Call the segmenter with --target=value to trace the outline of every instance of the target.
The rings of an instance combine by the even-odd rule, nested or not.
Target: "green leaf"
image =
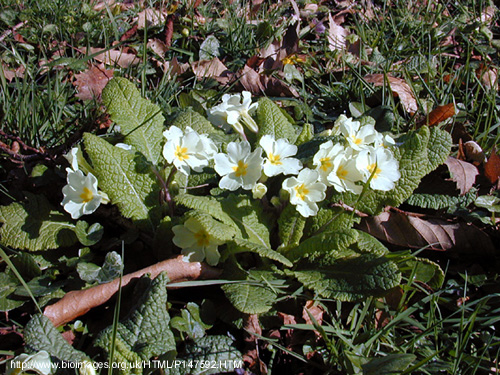
[[[378,256],[374,254],[360,254],[339,259],[332,259],[329,254],[325,254],[322,265],[318,266],[319,262],[317,261],[306,264],[301,264],[299,271],[291,271],[285,270],[285,273],[296,277],[306,287],[326,298],[334,298],[343,301],[355,301],[370,296],[382,296],[390,289],[400,284],[401,275],[396,264],[383,257]]]
[[[306,223],[306,219],[297,211],[293,205],[290,204],[285,207],[280,216],[278,220],[279,233],[279,237],[281,241],[281,246],[277,249],[284,252],[288,249],[295,247],[299,244],[301,239],[303,235],[304,229]]]
[[[241,354],[232,344],[231,338],[224,336],[207,336],[186,344],[185,352],[178,356],[178,359],[182,360],[186,363],[194,363],[193,367],[185,366],[174,368],[170,371],[170,375],[192,375],[229,373],[233,373],[238,368],[243,368],[243,362]],[[213,364],[217,364],[214,366],[201,366],[202,363]]]
[[[153,104],[148,100],[142,98],[137,88],[130,82],[126,79],[117,77],[109,81],[102,93],[102,99],[105,106],[113,121],[120,126],[122,135],[124,133],[126,143],[132,146],[154,164],[158,163],[161,153],[161,147],[164,118],[159,107]]]
[[[186,333],[187,336],[193,339],[197,339],[202,338],[205,334],[206,330],[213,326],[207,324],[203,322],[200,316],[200,307],[196,304],[192,302],[189,302],[186,307],[186,309],[181,309],[181,316],[177,316],[173,318],[170,323],[171,327],[180,331],[181,332]]]
[[[431,127],[430,132],[429,139],[427,144],[428,152],[428,161],[427,168],[424,174],[425,175],[431,172],[436,169],[439,165],[443,164],[449,155],[451,150],[452,144],[452,140],[451,135],[447,132],[443,130],[436,127]]]
[[[410,205],[428,209],[440,210],[441,209],[449,209],[453,210],[459,207],[466,207],[473,203],[476,196],[477,190],[473,188],[469,192],[462,196],[454,196],[438,194],[414,194],[407,199],[406,203]]]
[[[237,283],[233,284],[226,284],[221,287],[228,299],[236,309],[243,313],[250,314],[259,314],[269,311],[276,300],[277,296],[276,294],[272,289],[265,285],[256,285],[250,284]]]
[[[215,220],[212,216],[205,212],[200,210],[194,210],[189,212],[185,215],[186,219],[189,218],[193,218],[197,220],[208,234],[216,239],[224,242],[228,241],[232,239],[236,233],[236,230],[232,227]]]
[[[77,270],[79,275],[81,279],[87,282],[92,283],[96,282],[100,284],[106,283],[111,281],[120,276],[123,270],[124,266],[120,255],[117,252],[113,251],[106,254],[105,260],[103,266],[99,267],[94,264],[85,262],[79,262],[77,266]]]
[[[34,353],[43,350],[47,351],[50,355],[64,361],[79,362],[89,360],[86,354],[75,349],[66,341],[48,318],[42,314],[37,314],[26,324],[24,331],[24,339],[29,352]]]
[[[14,266],[25,280],[28,281],[35,277],[40,276],[42,272],[38,264],[35,259],[31,254],[25,252],[19,251],[15,256],[11,258],[11,260]]]
[[[104,231],[104,229],[102,225],[98,223],[94,223],[89,228],[89,224],[85,221],[79,220],[76,224],[75,232],[81,244],[85,246],[90,246],[94,245],[99,242],[102,238]]]
[[[204,211],[223,223],[233,227],[236,231],[236,237],[245,239],[270,249],[268,225],[264,221],[262,209],[257,201],[249,199],[246,195],[229,194],[226,198],[215,198],[207,196],[196,196],[188,194],[183,194],[176,197],[176,202],[189,208],[198,209]]]
[[[385,357],[372,359],[371,361],[366,364],[362,365],[363,373],[365,375],[394,375],[399,374],[405,370],[412,362],[416,360],[416,356],[412,354],[395,353],[393,354],[389,354]]]
[[[484,195],[477,197],[478,198],[474,200],[475,205],[479,207],[484,208],[491,212],[500,212],[500,198],[499,198],[495,196],[490,196]]]
[[[166,273],[162,273],[157,278],[152,281],[146,278],[142,278],[141,281],[150,285],[147,290],[138,301],[137,306],[127,319],[118,323],[116,333],[117,352],[118,358],[122,357],[128,360],[138,357],[143,360],[148,360],[154,356],[158,356],[176,348],[173,335],[169,327],[170,318],[166,308],[167,304],[167,295],[166,286],[168,279]],[[110,326],[101,332],[96,340],[95,344],[108,352],[113,334],[113,326]]]
[[[302,130],[294,144],[298,146],[309,141],[313,139],[314,135],[314,128],[313,124],[305,123],[302,128]]]
[[[4,224],[0,228],[0,240],[2,245],[18,249],[34,251],[53,249],[61,247],[71,246],[77,242],[77,238],[74,231],[75,225],[67,221],[66,216],[53,208],[44,196],[26,193],[27,201],[22,203],[12,203],[8,206],[0,206],[0,222]]]
[[[219,41],[214,35],[210,35],[204,40],[200,46],[199,56],[199,60],[211,60],[215,57],[218,57],[220,54],[219,49],[220,45]]]
[[[343,208],[339,207],[328,208],[320,207],[316,216],[308,218],[304,231],[305,236],[309,237],[322,232],[329,231],[340,231],[351,228],[355,222],[359,222],[359,218],[353,217],[352,213],[346,212]]]
[[[331,257],[337,259],[343,256],[343,252],[358,239],[358,231],[352,230],[329,232],[324,232],[309,238],[304,241],[297,247],[291,250],[286,255],[293,263],[299,259],[308,257],[323,259],[327,254]]]
[[[269,98],[263,98],[259,100],[259,103],[257,111],[257,122],[259,127],[258,138],[259,140],[263,135],[270,134],[277,140],[283,138],[287,139],[290,143],[294,144],[297,138],[297,135],[293,126],[287,119],[276,105]]]
[[[406,272],[409,274],[413,272],[413,279],[427,284],[433,288],[440,288],[443,284],[445,275],[443,271],[440,266],[436,263],[426,258],[417,258],[409,260],[404,263],[405,268],[409,271]]]
[[[189,109],[180,113],[175,120],[172,125],[177,127],[184,131],[187,127],[191,127],[192,129],[200,134],[209,134],[213,133],[222,134],[223,132],[219,129],[215,128],[205,117],[201,115],[197,112],[191,109]]]
[[[123,216],[132,219],[138,224],[153,231],[159,221],[159,185],[149,171],[141,171],[141,158],[127,151],[112,145],[100,138],[85,132],[84,137],[85,148],[93,164],[100,188],[107,193],[112,203],[118,206]]]
[[[0,312],[6,312],[12,310],[24,304],[25,301],[21,300],[14,300],[7,297],[14,293],[18,284],[16,279],[7,274],[2,272],[0,275]]]
[[[285,257],[279,253],[269,248],[255,243],[248,240],[240,239],[235,239],[229,243],[227,251],[223,255],[223,260],[229,256],[235,254],[245,252],[251,252],[259,254],[261,257],[271,259],[279,262],[288,267],[292,267],[292,263]]]
[[[358,236],[357,242],[354,245],[358,253],[369,253],[377,255],[384,255],[389,252],[387,248],[378,240],[370,234],[357,230]]]

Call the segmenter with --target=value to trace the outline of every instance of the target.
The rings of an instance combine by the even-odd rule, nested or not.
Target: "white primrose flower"
[[[361,125],[359,121],[354,121],[350,118],[346,118],[340,125],[340,131],[347,140],[351,148],[357,151],[361,151],[368,145],[374,142],[378,134],[373,125],[367,124],[369,125],[359,126]]]
[[[267,192],[267,186],[262,183],[257,183],[252,189],[253,198],[256,199],[261,199]]]
[[[77,147],[73,147],[70,151],[70,152],[63,156],[68,160],[69,164],[70,162],[71,168],[75,171],[80,169],[85,173],[89,173],[93,172],[93,169],[85,159],[81,150],[79,146]]]
[[[291,177],[284,180],[282,186],[290,195],[290,203],[296,206],[297,211],[303,216],[306,217],[316,215],[318,211],[318,207],[316,203],[325,199],[326,195],[325,193],[326,185],[321,182],[318,182],[319,175],[318,171],[306,168],[301,171],[297,177]]]
[[[333,145],[333,141],[328,141],[320,145],[318,152],[314,155],[313,159],[313,163],[316,167],[316,169],[319,173],[321,182],[327,184],[327,176],[332,172],[334,165],[334,159],[339,155],[343,154],[345,151],[344,147],[340,144]]]
[[[375,148],[380,147],[384,147],[386,148],[391,147],[396,145],[396,143],[392,136],[388,134],[384,134],[380,133],[377,132],[377,135],[374,141],[374,146]]]
[[[184,257],[184,260],[190,262],[200,262],[206,259],[208,264],[214,266],[219,262],[220,256],[218,250],[218,246],[224,243],[210,235],[199,222],[199,221],[194,218],[188,218],[183,225],[177,225],[172,228],[173,232],[174,232],[173,243],[182,249],[181,253]]]
[[[93,213],[98,208],[101,203],[105,204],[109,202],[108,196],[104,192],[99,192],[97,188],[98,182],[96,177],[90,172],[86,177],[81,170],[73,170],[67,167],[67,184],[62,190],[64,198],[61,204],[68,213],[70,213],[73,219],[77,219],[84,215]]]
[[[264,163],[263,170],[266,176],[270,177],[281,174],[288,175],[297,175],[302,167],[300,160],[290,157],[296,155],[297,151],[297,146],[291,144],[285,139],[281,139],[275,140],[272,135],[264,135],[259,142],[267,156]]]
[[[29,355],[24,353],[19,355],[11,360],[7,360],[7,364],[6,375],[13,375],[24,374],[29,371],[41,375],[49,375],[54,373],[55,368],[53,366],[50,356],[46,351],[43,350],[35,354]]]
[[[401,176],[399,169],[399,163],[394,157],[391,151],[383,147],[375,148],[370,147],[359,154],[356,159],[356,167],[363,173],[364,177],[363,181],[365,182],[374,174],[370,182],[370,187],[375,190],[387,191],[392,190],[395,186],[395,182],[398,181]]]
[[[331,171],[327,177],[328,185],[332,186],[339,192],[343,192],[348,191],[356,194],[360,194],[363,188],[362,184],[358,186],[355,182],[362,181],[364,176],[358,169],[356,163],[356,155],[354,155],[349,151],[338,155],[333,161],[333,166]]]
[[[163,149],[163,155],[169,164],[173,164],[182,174],[189,175],[191,169],[197,172],[201,172],[203,168],[209,165],[209,161],[217,152],[217,146],[205,135],[201,135],[187,126],[185,134],[179,127],[172,126],[162,134],[166,137],[167,141]]]
[[[241,187],[246,190],[251,190],[254,186],[261,176],[263,160],[262,155],[262,150],[259,146],[255,151],[251,152],[251,146],[246,140],[241,142],[230,142],[227,147],[227,154],[220,153],[214,156],[215,163],[214,167],[216,171],[222,178],[219,182],[219,188],[226,189],[233,191]]]
[[[227,124],[231,125],[245,140],[246,138],[243,126],[245,126],[255,133],[258,133],[258,126],[250,115],[258,108],[258,103],[253,103],[252,105],[251,93],[247,91],[243,91],[242,94],[233,94],[235,95],[224,94],[222,98],[222,103],[208,110],[208,118],[211,122],[228,130]]]

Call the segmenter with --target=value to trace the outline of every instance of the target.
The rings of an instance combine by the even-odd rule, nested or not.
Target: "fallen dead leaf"
[[[451,175],[451,180],[456,183],[461,195],[466,194],[473,186],[475,182],[477,176],[479,172],[476,166],[472,164],[465,161],[459,160],[453,157],[448,157],[445,162]]]
[[[480,21],[483,23],[489,24],[492,20],[495,14],[498,9],[494,6],[489,5],[491,6],[485,7],[480,17]]]
[[[410,87],[405,80],[388,75],[380,74],[369,74],[364,77],[365,81],[373,84],[376,86],[385,86],[386,82],[386,78],[392,91],[395,96],[399,97],[404,109],[411,115],[415,113],[418,109],[417,102],[413,93]]]
[[[467,161],[479,164],[481,164],[486,161],[486,157],[484,152],[480,146],[474,141],[468,141],[463,144],[463,150]]]
[[[174,22],[175,16],[170,14],[167,18],[165,29],[165,35],[164,42],[167,49],[171,47],[174,30]]]
[[[492,184],[496,184],[498,182],[500,175],[500,157],[497,155],[495,147],[493,149],[490,156],[488,160],[485,164],[484,167],[485,175]]]
[[[435,109],[430,112],[426,119],[419,123],[419,127],[420,126],[425,124],[429,126],[434,126],[438,124],[455,115],[455,107],[453,103],[450,103],[445,105],[436,107]]]
[[[311,300],[307,301],[303,309],[302,317],[305,321],[307,325],[308,324],[313,325],[314,323],[309,314],[311,314],[311,315],[319,325],[322,325],[323,319],[323,315],[324,311],[322,307],[316,304],[314,300]],[[320,332],[319,332],[315,330],[315,334],[318,338],[319,337],[321,336]]]
[[[95,65],[81,73],[75,75],[76,80],[72,84],[77,88],[78,92],[75,96],[84,101],[87,100],[91,100],[95,98],[99,100],[101,97],[102,91],[108,82],[113,76],[113,69],[107,70],[103,64],[96,66]]]
[[[195,75],[199,79],[209,78],[213,78],[218,79],[223,73],[228,71],[227,67],[216,57],[211,60],[202,60],[191,64],[192,69]]]
[[[153,27],[161,24],[166,20],[167,13],[159,10],[148,8],[139,13],[138,12],[137,22],[138,28],[141,29]]]
[[[155,38],[154,39],[150,39],[147,44],[147,47],[154,51],[158,56],[164,57],[165,54],[168,50],[168,46],[159,39]]]
[[[350,33],[343,27],[336,23],[329,12],[329,23],[328,36],[327,36],[329,44],[329,50],[334,51],[338,50],[342,51],[346,49],[346,38]]]
[[[140,63],[140,59],[134,54],[126,53],[116,49],[105,51],[105,49],[91,47],[87,52],[87,48],[83,48],[79,51],[82,53],[91,55],[98,54],[92,58],[107,65],[117,65],[122,68],[126,68],[132,65],[136,65]],[[102,51],[102,53],[98,53]]]
[[[485,88],[489,90],[493,90],[498,91],[499,87],[498,82],[498,70],[494,68],[489,68],[481,64],[481,65],[476,71],[476,73],[478,77],[481,81]]]
[[[24,76],[25,69],[22,65],[15,69],[10,69],[7,65],[2,62],[2,67],[0,71],[0,74],[3,73],[4,78],[10,82],[15,78],[23,78]]]
[[[260,74],[258,73],[247,65],[240,71],[239,76],[239,82],[241,83],[245,90],[250,91],[254,95],[261,95],[265,92],[265,88],[260,80]]]
[[[247,315],[244,321],[244,325],[245,335],[244,339],[245,343],[245,351],[243,355],[243,359],[248,365],[250,369],[254,372],[258,371],[257,373],[263,374],[267,374],[267,367],[261,359],[259,355],[258,338],[253,334],[262,335],[262,329],[260,325],[259,319],[257,314],[253,314],[251,315]]]
[[[359,228],[381,240],[400,246],[412,248],[443,251],[448,250],[454,250],[460,253],[478,253],[478,255],[491,255],[496,251],[490,237],[473,225],[461,222],[455,223],[446,221],[440,218],[414,214],[392,208],[390,212],[384,212],[377,216],[373,217],[363,218]]]

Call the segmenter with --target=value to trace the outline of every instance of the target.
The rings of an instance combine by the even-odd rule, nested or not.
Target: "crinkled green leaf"
[[[245,239],[268,248],[270,248],[269,235],[269,230],[264,220],[262,209],[257,201],[249,199],[247,195],[240,195],[232,194],[223,198],[216,198],[205,196],[196,196],[188,194],[182,194],[176,197],[176,202],[190,208],[204,211],[223,223],[232,226],[236,231],[236,237]]]
[[[232,241],[228,243],[228,247],[227,251],[223,254],[223,259],[225,259],[230,255],[245,252],[251,252],[259,254],[261,257],[271,259],[279,262],[288,267],[292,267],[292,263],[285,257],[279,253],[271,249],[247,240],[237,238]]]
[[[355,222],[359,222],[359,218],[353,217],[352,213],[346,211],[340,207],[326,208],[320,207],[316,216],[309,217],[304,230],[304,235],[309,237],[322,232],[329,231],[340,231],[346,229],[350,229]]]
[[[221,130],[216,128],[203,116],[197,112],[191,109],[187,109],[179,115],[172,124],[172,126],[176,126],[184,131],[187,127],[191,127],[192,129],[200,134],[209,134],[213,133],[222,134]]]
[[[491,195],[489,196],[485,195],[477,197],[478,198],[474,200],[475,205],[479,207],[486,208],[488,211],[493,212],[500,212],[500,198]]]
[[[466,207],[473,203],[475,199],[477,191],[476,189],[472,189],[464,195],[456,196],[445,195],[439,194],[414,194],[407,199],[406,203],[410,205],[428,209],[440,210],[441,209],[454,209],[458,207]]]
[[[154,356],[158,356],[176,348],[173,335],[169,327],[170,318],[167,309],[167,295],[166,286],[168,279],[166,273],[162,273],[155,279],[151,281],[146,278],[140,279],[146,282],[150,283],[149,289],[140,298],[134,311],[130,314],[128,318],[118,323],[116,334],[116,342],[120,345],[117,349],[118,354],[128,359],[127,357],[135,358],[136,356],[143,360],[148,360]],[[109,352],[111,342],[113,325],[101,332],[95,342],[96,345]]]
[[[134,155],[127,151],[112,145],[100,138],[85,132],[84,137],[85,148],[92,162],[99,184],[100,189],[107,193],[112,203],[117,205],[124,216],[133,220],[140,225],[153,231],[159,221],[159,185],[148,170],[141,170],[141,158],[138,154]]]
[[[267,134],[273,135],[276,140],[283,138],[287,139],[290,143],[294,144],[297,138],[296,132],[292,124],[287,119],[276,105],[276,104],[269,99],[264,97],[265,98],[260,99],[257,111],[257,121],[259,128],[258,139]]]
[[[277,296],[275,292],[269,287],[264,284],[260,285],[236,283],[237,284],[226,284],[222,286],[223,291],[228,299],[236,309],[243,313],[250,314],[260,314],[269,311],[276,300]]]
[[[42,271],[41,271],[40,267],[33,256],[29,253],[20,251],[15,256],[11,258],[13,264],[22,277],[27,281],[31,280],[35,277],[40,276]]]
[[[180,366],[176,368],[172,368],[169,372],[170,375],[202,375],[228,373],[233,373],[238,368],[243,368],[243,362],[241,353],[234,347],[231,338],[224,336],[206,336],[187,343],[185,348],[185,352],[180,354],[177,358],[185,363],[192,363],[193,367],[185,366]],[[202,366],[202,364],[215,364],[215,366]]]
[[[355,247],[357,252],[362,254],[365,253],[369,253],[379,255],[384,255],[389,252],[387,248],[377,239],[371,235],[362,231],[356,230],[358,237],[356,243],[352,245]]]
[[[186,334],[189,338],[196,339],[202,338],[205,334],[206,330],[212,327],[211,325],[207,324],[201,319],[200,314],[200,307],[196,304],[192,302],[189,302],[186,307],[187,308],[181,310],[181,316],[177,316],[173,318],[170,323],[170,326],[175,329]]]
[[[220,50],[219,52],[220,43],[218,39],[213,35],[209,35],[202,43],[200,46],[199,56],[199,60],[210,60],[216,57],[220,56]]]
[[[24,332],[24,338],[27,350],[32,353],[38,352],[42,350],[46,351],[51,355],[63,361],[82,362],[80,361],[89,360],[86,354],[73,348],[62,336],[49,319],[44,314],[35,314],[25,327]]]
[[[306,223],[306,219],[296,210],[294,206],[290,204],[285,207],[280,216],[278,220],[279,234],[280,239],[281,243],[279,250],[285,251],[298,245],[303,235],[304,229]]]
[[[148,100],[142,98],[136,86],[125,78],[117,77],[109,81],[102,93],[102,99],[105,106],[113,121],[120,126],[121,132],[125,137],[126,143],[132,146],[144,155],[148,161],[157,164],[161,155],[161,148],[164,118],[159,107]]]
[[[301,264],[300,269],[296,271],[291,271],[285,270],[285,273],[295,276],[306,287],[313,290],[317,293],[326,298],[334,298],[343,301],[355,301],[370,296],[382,296],[390,289],[400,284],[401,275],[396,264],[384,257],[381,257],[374,254],[360,254],[338,259],[332,259],[330,254],[325,254],[325,258],[320,266],[318,260],[305,264]]]
[[[89,224],[83,220],[79,220],[76,224],[75,232],[81,244],[85,246],[90,246],[94,245],[101,240],[104,232],[104,229],[102,225],[98,223],[95,223],[89,226]]]
[[[77,238],[74,231],[76,226],[67,220],[67,216],[58,211],[53,208],[44,196],[26,193],[27,201],[20,203],[16,202],[12,203],[8,206],[0,206],[0,222],[4,224],[0,228],[0,240],[2,245],[18,249],[34,251],[53,249],[63,247],[70,246],[77,242]]]
[[[224,224],[214,219],[212,216],[205,212],[200,210],[194,210],[189,212],[184,216],[187,218],[195,218],[201,225],[210,236],[214,238],[224,242],[228,241],[232,239],[236,233],[234,227]]]
[[[386,192],[378,191],[369,189],[358,203],[358,196],[351,193],[335,194],[332,201],[341,200],[349,205],[354,206],[360,211],[373,215],[380,213],[384,207],[388,205],[397,207],[412,195],[413,192],[418,186],[422,178],[445,160],[449,153],[451,146],[451,139],[449,134],[438,129],[429,130],[425,125],[419,131],[409,133],[403,138],[404,142],[401,146],[393,148],[394,156],[399,162],[399,169],[402,177],[396,182],[394,189]],[[431,133],[433,142],[437,142],[440,144],[430,144]]]
[[[25,301],[20,300],[16,300],[9,298],[15,291],[18,284],[17,280],[9,275],[2,272],[0,275],[0,312],[6,312],[12,310],[24,304]]]
[[[351,229],[350,230],[338,231],[332,232],[334,231],[323,232],[307,239],[298,246],[287,253],[287,256],[293,263],[299,259],[309,257],[324,259],[326,254],[335,259],[344,256],[343,251],[347,250],[349,246],[358,240],[358,232]]]
[[[99,267],[94,264],[85,262],[79,262],[77,266],[77,270],[79,275],[81,279],[87,282],[92,283],[96,282],[100,284],[109,282],[120,276],[123,270],[124,266],[120,255],[117,252],[113,251],[106,254],[105,260],[103,266]]]
[[[388,375],[399,374],[409,367],[411,363],[418,358],[413,354],[399,353],[394,353],[380,358],[374,358],[369,362],[362,365],[363,373],[365,375]]]

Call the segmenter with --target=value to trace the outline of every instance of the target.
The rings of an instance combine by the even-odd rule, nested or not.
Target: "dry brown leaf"
[[[92,58],[107,65],[117,65],[122,68],[126,68],[132,65],[136,65],[140,63],[140,59],[136,55],[128,53],[123,52],[115,49],[106,51],[101,48],[93,48],[91,47],[88,52],[89,55],[98,54]],[[80,52],[87,55],[87,48],[82,48]],[[102,51],[105,52],[100,53]]]
[[[120,41],[125,41],[130,38],[137,33],[138,27],[138,25],[135,25],[127,31],[120,37]]]
[[[293,87],[289,86],[279,79],[275,77],[271,76],[261,75],[261,81],[264,87],[265,87],[265,91],[266,95],[270,96],[293,97],[297,98],[301,95]]]
[[[247,65],[241,70],[239,80],[240,84],[241,83],[245,90],[250,91],[254,95],[261,95],[265,92],[265,88],[260,80],[260,74],[258,73]]]
[[[324,311],[322,307],[316,304],[314,300],[310,300],[308,301],[307,301],[303,309],[302,316],[306,323],[307,324],[313,325],[314,323],[309,314],[311,314],[311,315],[319,325],[322,325],[323,319],[323,315]],[[314,330],[316,337],[320,337],[321,335],[318,331]]]
[[[15,78],[23,78],[24,76],[25,69],[22,65],[17,68],[13,70],[8,67],[7,65],[2,62],[2,68],[0,69],[0,73],[3,73],[4,78],[10,82]]]
[[[394,95],[399,97],[404,109],[411,115],[415,113],[418,109],[417,101],[410,87],[405,80],[388,75],[380,74],[369,74],[364,77],[365,81],[373,84],[376,86],[385,86],[386,82],[386,78]]]
[[[498,82],[498,70],[494,68],[487,68],[486,66],[482,66],[476,70],[476,74],[480,79],[485,88],[489,90],[493,90],[498,91],[499,87]]]
[[[84,101],[86,100],[99,99],[101,98],[102,91],[108,82],[113,76],[113,69],[107,70],[105,69],[104,64],[97,66],[94,65],[90,68],[81,73],[75,75],[76,81],[72,84],[77,87],[78,92],[75,96]]]
[[[484,168],[485,175],[492,184],[494,184],[498,182],[500,175],[500,158],[497,154],[495,149],[494,147],[489,158],[487,162],[485,163]]]
[[[223,73],[228,71],[227,67],[216,57],[211,60],[202,60],[191,64],[192,69],[195,75],[198,79],[211,78],[219,78]]]
[[[472,164],[465,161],[459,160],[453,157],[448,157],[445,162],[451,175],[451,180],[456,183],[461,195],[466,194],[473,186],[475,182],[477,176],[479,172],[476,166]]]
[[[243,360],[247,363],[249,368],[254,372],[262,374],[267,374],[267,368],[264,362],[260,358],[259,354],[258,341],[257,337],[254,334],[261,336],[262,334],[262,329],[260,325],[259,319],[257,314],[253,314],[251,315],[247,315],[244,321],[244,325],[245,335],[244,339],[245,343],[245,351],[243,355]]]
[[[468,141],[464,143],[463,148],[464,153],[467,161],[475,163],[477,165],[481,164],[486,161],[486,157],[484,152],[480,146],[474,141]]]
[[[465,223],[452,223],[439,218],[430,217],[409,213],[394,209],[389,212],[385,212],[377,216],[362,219],[360,229],[384,241],[400,246],[420,249],[425,248],[429,250],[454,250],[460,253],[479,253],[479,255],[490,255],[494,253],[495,249],[490,238],[483,232],[476,227]]]
[[[165,44],[167,47],[167,49],[171,47],[174,30],[174,15],[169,15],[167,18],[165,29]]]
[[[88,289],[78,290],[69,292],[60,300],[54,304],[50,305],[45,308],[44,313],[52,322],[56,327],[64,324],[86,313],[91,309],[101,305],[108,301],[118,290],[120,286],[120,279],[118,278],[108,283],[95,286]],[[220,270],[199,262],[184,262],[182,255],[172,259],[169,259],[124,276],[121,281],[121,287],[125,286],[134,278],[138,278],[148,273],[151,278],[155,278],[162,272],[167,272],[170,282],[182,281],[198,279],[208,279],[220,276],[221,272]]]
[[[446,105],[437,107],[429,113],[428,117],[422,122],[418,125],[423,125],[425,124],[429,126],[434,126],[438,124],[455,115],[455,107],[453,103],[451,103]]]
[[[327,36],[329,44],[329,50],[334,51],[338,50],[342,51],[346,49],[346,37],[350,34],[347,30],[335,22],[335,21],[329,12],[329,23],[328,36]]]
[[[168,50],[168,46],[159,39],[155,38],[154,39],[150,39],[147,44],[147,47],[154,51],[158,56],[164,57],[165,54]]]
[[[491,5],[483,9],[483,11],[480,17],[480,21],[483,23],[489,24],[492,20],[495,14],[498,9],[494,6],[491,6]]]
[[[138,12],[137,23],[139,29],[144,29],[147,24],[147,28],[156,26],[161,24],[165,21],[167,14],[166,12],[154,9],[148,8],[139,13]]]

